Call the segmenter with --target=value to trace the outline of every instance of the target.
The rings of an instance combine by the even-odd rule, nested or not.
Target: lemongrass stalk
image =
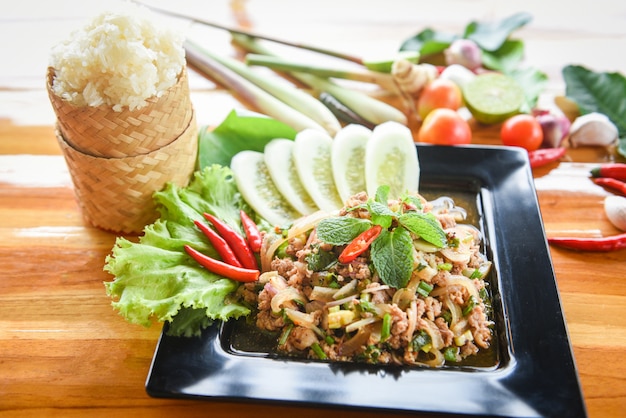
[[[389,121],[395,121],[405,125],[408,123],[406,115],[396,108],[390,105],[358,91],[349,89],[339,85],[325,78],[299,72],[290,72],[291,75],[306,84],[320,91],[325,91],[334,96],[346,106],[365,119],[376,125]],[[275,55],[256,40],[248,36],[237,34],[232,34],[233,40],[247,51],[265,55]]]
[[[274,70],[292,72],[300,72],[326,78],[337,78],[368,83],[376,84],[385,89],[394,92],[398,90],[391,74],[378,72],[360,68],[354,69],[343,69],[315,66],[308,64],[289,61],[277,56],[257,54],[250,53],[246,55],[246,63],[249,65],[257,65],[267,67]]]
[[[299,131],[310,128],[326,132],[325,129],[319,124],[280,100],[237,73],[192,46],[187,44],[185,45],[187,61],[197,69],[232,91],[238,94],[241,98],[255,107],[261,112],[292,127],[297,131]]]
[[[185,43],[185,50],[194,50],[196,54],[200,54],[208,57],[233,71],[306,116],[322,126],[333,137],[341,128],[341,124],[331,111],[321,102],[309,94],[299,89],[281,82],[275,79],[259,74],[240,61],[227,57],[217,55],[191,41],[187,40]]]

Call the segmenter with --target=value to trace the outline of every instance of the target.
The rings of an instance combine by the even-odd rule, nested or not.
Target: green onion
[[[476,305],[477,301],[475,299],[473,295],[469,297],[469,299],[466,306],[463,308],[462,312],[463,316],[466,316],[470,314]]]
[[[313,351],[318,358],[322,360],[324,360],[328,358],[327,356],[319,344],[320,343],[314,342],[311,347]]]
[[[478,269],[475,269],[472,273],[469,278],[472,279],[478,279],[482,277],[483,276],[482,272]]]
[[[392,319],[390,314],[389,313],[385,313],[383,317],[382,323],[380,340],[383,342],[387,340],[390,336],[391,332],[391,325]]]
[[[325,339],[325,342],[329,345],[331,345],[335,343],[335,341],[333,337],[329,335],[326,335],[324,339]]]
[[[453,267],[452,263],[442,263],[437,266],[437,269],[441,271],[451,271]]]
[[[454,362],[458,362],[459,360],[458,353],[459,355],[459,348],[457,347],[451,346],[444,349],[443,354],[445,361]]]
[[[433,285],[430,284],[424,281],[420,281],[416,290],[417,293],[424,297],[428,297],[430,293],[433,289]]]
[[[451,324],[452,318],[452,313],[448,310],[446,310],[441,312],[440,317],[444,319],[445,322],[449,325]]]
[[[289,323],[283,330],[278,342],[279,346],[285,344],[294,326],[293,323]]]

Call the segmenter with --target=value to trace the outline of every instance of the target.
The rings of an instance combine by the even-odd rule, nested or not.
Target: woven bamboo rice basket
[[[54,68],[49,67],[47,71],[47,85],[48,95],[58,120],[58,128],[64,139],[74,149],[94,156],[119,158],[146,154],[165,146],[180,136],[189,126],[193,112],[189,91],[187,73],[184,66],[176,84],[167,90],[160,96],[147,99],[148,104],[142,108],[131,110],[114,111],[111,106],[77,106],[63,99],[54,93],[52,89],[55,73]]]
[[[197,153],[197,137],[198,131],[194,112],[187,126],[178,137],[166,145],[145,154],[118,158],[89,155],[72,146],[63,135],[59,125],[57,125],[56,136],[63,153],[72,178],[76,198],[85,219],[98,228],[118,233],[135,234],[141,232],[146,225],[155,221],[158,215],[153,197],[154,192],[160,190],[169,182],[182,186],[187,184],[195,168]]]

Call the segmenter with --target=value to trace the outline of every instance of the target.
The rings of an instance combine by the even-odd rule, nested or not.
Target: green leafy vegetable
[[[465,29],[464,37],[472,40],[484,50],[489,51],[495,51],[500,48],[514,31],[524,26],[532,20],[532,16],[528,13],[524,12],[519,12],[501,20],[492,22],[483,22],[473,21]]]
[[[575,102],[578,106],[581,114],[596,112],[606,115],[618,128],[620,140],[619,149],[620,154],[626,157],[626,79],[623,75],[618,73],[594,72],[582,66],[571,65],[563,68],[562,73],[566,86],[566,96]]]
[[[342,245],[350,243],[358,235],[371,227],[371,221],[364,219],[349,217],[335,217],[323,219],[317,226],[317,234],[319,239],[324,242],[333,245]]]
[[[391,231],[383,230],[379,237],[372,243],[371,250],[371,256],[374,267],[385,284],[395,288],[402,288],[406,286],[411,276],[413,269],[413,246],[411,237],[409,232],[402,227],[398,227]]]
[[[266,144],[273,139],[278,138],[294,139],[297,132],[289,126],[274,119],[250,112],[243,112],[239,114],[233,109],[222,123],[213,130],[204,127],[201,131],[199,137],[199,151],[198,162],[200,169],[215,164],[229,166],[233,156],[242,150],[252,150],[262,152]]]
[[[172,322],[169,331],[175,335],[197,335],[211,320],[235,318],[249,314],[249,308],[242,303],[229,300],[229,295],[237,289],[238,283],[211,273],[194,262],[183,250],[185,243],[213,257],[219,257],[206,238],[193,224],[193,219],[202,219],[202,213],[207,211],[235,225],[239,210],[245,206],[237,190],[229,168],[211,165],[196,174],[187,188],[180,188],[171,184],[162,191],[154,194],[162,217],[146,228],[137,243],[122,237],[117,238],[111,254],[106,258],[104,270],[115,276],[114,280],[104,283],[107,293],[113,300],[112,304],[129,322],[149,326],[153,321]],[[183,316],[174,321],[180,312],[184,312]]]
[[[441,226],[435,216],[430,213],[409,212],[399,216],[399,223],[412,233],[420,237],[426,241],[440,248],[445,246],[447,241],[447,237]]]

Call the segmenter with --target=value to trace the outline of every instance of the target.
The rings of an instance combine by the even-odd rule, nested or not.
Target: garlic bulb
[[[616,142],[618,138],[618,129],[605,114],[594,112],[579,117],[575,119],[570,128],[570,143],[572,147],[583,146],[609,146]]]
[[[623,231],[626,231],[626,198],[621,196],[612,195],[605,198],[604,203],[604,207],[607,217],[612,224],[617,228]]]

